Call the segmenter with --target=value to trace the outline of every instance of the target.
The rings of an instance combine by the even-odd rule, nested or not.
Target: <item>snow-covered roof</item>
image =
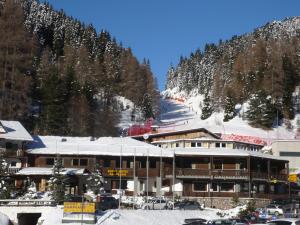
[[[260,147],[263,145],[257,144],[253,144],[246,142],[231,140],[215,139],[207,137],[200,137],[202,138],[186,139],[178,139],[166,140],[162,140],[150,142],[153,144],[160,143],[169,143],[183,141],[200,141],[215,142],[232,143],[249,144],[247,145],[260,146]]]
[[[174,155],[170,150],[162,149],[156,146],[143,142],[135,140],[129,137],[122,138],[120,137],[102,137],[94,140],[89,137],[70,137],[48,136],[34,136],[34,141],[28,144],[26,152],[30,154],[41,154],[80,155],[96,155],[119,156],[120,154],[123,156],[144,156],[161,157],[159,156],[167,157],[171,157]]]
[[[192,147],[188,148],[179,147],[170,149],[171,151],[175,151],[175,154],[179,156],[180,155],[187,155],[212,156],[238,156],[245,157],[249,156],[254,157],[264,158],[277,160],[288,161],[281,158],[282,157],[275,156],[268,154],[264,154],[259,152],[242,150],[238,149],[217,148],[210,148]]]
[[[215,141],[222,142],[222,140],[218,139],[216,139],[205,137],[200,137],[202,138],[186,139],[180,139],[164,140],[154,141],[150,142],[153,144],[158,143],[170,143],[174,142],[187,141]],[[223,141],[225,142],[233,142],[231,141]]]
[[[220,139],[222,138],[217,135],[204,128],[193,128],[191,129],[185,129],[173,131],[164,132],[154,133],[148,133],[149,137],[156,137],[172,135],[186,133],[193,132],[202,131],[210,135],[214,138],[216,139]],[[130,137],[137,138],[143,138],[143,135],[135,135]]]
[[[33,141],[33,139],[32,137],[25,128],[24,128],[20,122],[16,121],[10,121],[0,120],[2,130],[3,128],[5,132],[0,132],[0,138],[3,139],[14,140],[29,141]]]
[[[52,175],[53,173],[53,172],[52,168],[46,167],[26,167],[28,168],[24,168],[17,172],[16,175]],[[68,175],[81,175],[85,173],[86,173],[86,169],[74,168],[63,168],[61,174]]]

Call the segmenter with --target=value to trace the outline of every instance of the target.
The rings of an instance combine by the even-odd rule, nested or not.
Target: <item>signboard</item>
[[[297,174],[290,174],[288,180],[290,181],[288,182],[297,183],[298,179]]]
[[[86,202],[80,203],[82,202],[64,202],[64,213],[95,213],[95,203],[90,203]]]
[[[111,176],[121,176],[119,175],[123,176],[127,176],[128,174],[128,170],[115,170],[109,169],[111,170],[107,170],[108,175]]]

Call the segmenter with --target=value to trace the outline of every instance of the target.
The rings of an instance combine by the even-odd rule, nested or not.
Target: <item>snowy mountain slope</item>
[[[200,128],[204,128],[210,131],[215,133],[219,133],[223,135],[233,134],[257,137],[264,139],[268,143],[272,142],[272,140],[279,139],[294,139],[296,133],[292,130],[289,130],[282,126],[280,126],[271,130],[263,130],[258,128],[254,128],[249,125],[246,120],[242,120],[242,114],[245,107],[246,109],[246,103],[242,107],[240,115],[231,120],[227,122],[223,122],[224,112],[214,113],[213,112],[212,116],[205,120],[201,120],[200,116],[201,114],[201,108],[198,107],[201,103],[202,96],[188,98],[185,102],[181,102],[177,100],[171,99],[161,99],[161,110],[162,112],[160,116],[160,132],[167,131],[183,130],[187,129]]]
[[[181,57],[178,64],[174,68],[172,65],[167,74],[166,93],[173,98],[187,99],[200,96],[203,98],[201,109],[202,109],[202,119],[206,119],[214,113],[218,113],[224,110],[224,120],[227,121],[233,118],[235,112],[234,105],[248,103],[249,105],[249,115],[245,115],[252,126],[267,129],[273,128],[276,117],[278,122],[288,122],[295,117],[296,113],[300,113],[300,102],[298,97],[296,100],[293,94],[300,84],[300,55],[299,51],[300,47],[300,17],[293,17],[280,21],[275,21],[253,30],[253,32],[238,36],[234,36],[229,40],[221,41],[217,44],[207,44],[203,50],[198,49],[191,53],[190,57]]]

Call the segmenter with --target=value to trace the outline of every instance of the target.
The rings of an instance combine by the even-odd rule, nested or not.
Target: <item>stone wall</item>
[[[201,204],[204,204],[206,208],[207,207],[211,207],[221,209],[229,209],[233,207],[232,200],[232,198],[226,197],[214,197],[210,198],[194,197],[182,197],[182,199],[196,200],[197,201]],[[257,208],[261,208],[264,207],[270,203],[270,199],[254,198],[256,202],[256,206]],[[242,205],[247,203],[251,198],[239,198],[239,204],[241,204]]]

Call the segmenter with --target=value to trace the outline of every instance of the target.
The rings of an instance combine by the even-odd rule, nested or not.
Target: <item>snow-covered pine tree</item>
[[[274,105],[271,100],[271,96],[269,96],[265,93],[266,92],[261,90],[256,93],[258,94],[251,95],[250,99],[249,100],[249,108],[247,112],[246,113],[246,117],[249,121],[251,126],[258,127],[269,129],[273,124],[276,117],[276,109]]]
[[[201,119],[204,120],[208,118],[212,115],[213,111],[213,109],[212,102],[211,102],[209,94],[205,94],[204,100],[203,101],[203,105],[204,103],[202,110]]]
[[[103,191],[103,187],[104,179],[102,175],[101,169],[99,165],[97,163],[95,171],[91,173],[87,179],[87,189],[91,191],[95,194],[98,194],[102,192]]]
[[[8,165],[4,157],[4,153],[2,152],[0,152],[0,199],[5,199],[10,198],[11,190],[10,181],[9,183],[10,179],[7,169],[7,167]]]
[[[234,118],[235,114],[235,105],[233,97],[231,95],[227,95],[229,96],[226,96],[225,100],[224,113],[224,117],[223,121],[226,122]]]
[[[52,167],[53,172],[49,182],[50,183],[52,188],[53,198],[57,204],[61,204],[64,200],[65,190],[64,176],[62,173],[64,168],[63,165],[62,160],[58,154],[55,160],[53,168]]]

